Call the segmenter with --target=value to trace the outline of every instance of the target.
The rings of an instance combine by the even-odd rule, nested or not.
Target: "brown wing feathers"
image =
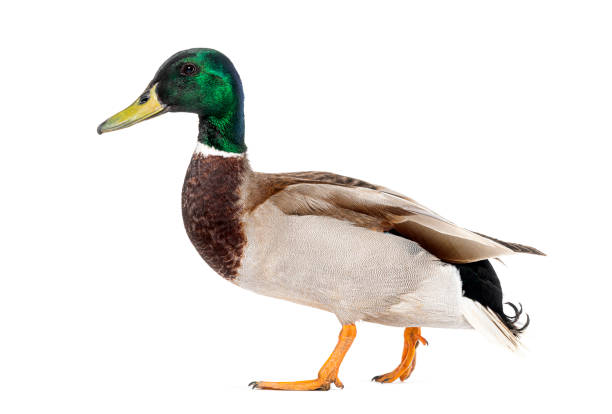
[[[524,245],[518,243],[506,242],[480,233],[474,232],[474,233],[491,240],[508,248],[514,252],[519,253],[525,253],[537,255],[546,256],[546,254],[539,250],[535,248],[530,246]]]
[[[258,190],[253,193],[266,194],[250,205],[251,209],[263,202],[272,202],[286,214],[327,216],[351,222],[356,225],[378,231],[389,231],[417,242],[425,249],[442,260],[457,263],[467,263],[517,252],[521,253],[542,254],[539,250],[528,246],[503,241],[464,229],[452,223],[411,199],[387,189],[359,180],[326,172],[303,172],[283,174],[258,174]]]

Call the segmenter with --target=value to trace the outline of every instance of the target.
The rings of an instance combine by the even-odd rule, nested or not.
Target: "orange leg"
[[[400,364],[392,371],[386,374],[373,377],[372,380],[382,383],[389,383],[394,381],[399,378],[402,381],[408,378],[415,368],[416,360],[416,349],[419,343],[420,342],[427,346],[428,342],[421,336],[421,329],[417,327],[418,328],[406,328],[404,332],[404,345],[402,357]]]
[[[338,373],[340,365],[345,355],[349,349],[356,335],[356,328],[354,324],[343,325],[338,342],[334,350],[328,359],[319,371],[317,379],[312,380],[289,382],[274,382],[254,381],[249,384],[253,389],[286,390],[308,391],[313,390],[329,390],[332,383],[339,388],[343,388],[343,384],[338,378]]]

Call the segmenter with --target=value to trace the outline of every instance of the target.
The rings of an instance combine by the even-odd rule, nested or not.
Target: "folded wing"
[[[405,237],[418,243],[425,249],[443,261],[454,263],[468,263],[519,252],[540,255],[544,254],[535,248],[514,243],[504,242],[460,227],[445,219],[426,207],[409,198],[380,186],[376,186],[363,181],[330,173],[316,172],[305,172],[286,174],[264,174],[261,179],[269,189],[270,196],[265,202],[273,203],[286,214],[295,215],[314,215],[329,216],[377,231],[386,231]]]

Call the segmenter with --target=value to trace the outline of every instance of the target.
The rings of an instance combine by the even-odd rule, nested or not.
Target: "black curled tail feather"
[[[515,314],[511,316],[504,313],[503,309],[501,314],[496,312],[500,319],[509,330],[517,337],[528,327],[530,323],[530,319],[529,314],[525,314],[526,320],[524,324],[520,327],[516,324],[523,313],[523,309],[520,303],[518,307],[511,302],[507,302],[504,304],[511,307],[514,313]]]
[[[500,320],[510,331],[517,338],[526,329],[530,322],[529,315],[526,315],[527,319],[525,323],[521,326],[517,324],[519,319],[523,313],[523,309],[520,303],[518,307],[509,301],[505,303],[513,310],[514,315],[509,315],[504,312],[503,304],[503,295],[500,281],[494,269],[489,260],[482,260],[472,263],[458,264],[452,263],[459,271],[462,283],[463,295],[464,296],[479,303],[490,310],[497,315]]]

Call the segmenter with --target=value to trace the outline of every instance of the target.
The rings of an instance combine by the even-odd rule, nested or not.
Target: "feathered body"
[[[252,172],[246,157],[214,155],[203,145],[199,143],[187,172],[183,192],[183,215],[186,230],[192,242],[205,261],[222,276],[240,286],[258,293],[333,312],[343,324],[364,320],[392,326],[417,326],[459,328],[472,328],[464,313],[464,300],[475,300],[494,312],[505,326],[515,333],[514,321],[503,314],[501,287],[493,269],[486,259],[462,265],[462,254],[474,254],[475,245],[482,244],[484,251],[507,251],[513,246],[521,250],[529,249],[521,245],[502,243],[457,227],[415,202],[389,190],[352,178],[321,172],[267,174]],[[431,253],[412,239],[421,239],[432,233],[448,244],[435,249],[445,260]],[[408,220],[418,223],[423,217],[430,218],[429,227],[408,225]],[[401,234],[398,229],[418,229],[417,236]]]

